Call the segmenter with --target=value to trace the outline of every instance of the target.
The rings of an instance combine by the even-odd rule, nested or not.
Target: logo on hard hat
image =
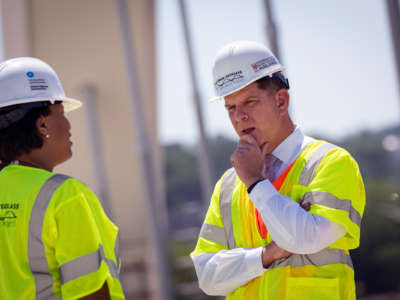
[[[239,71],[233,72],[226,75],[218,79],[215,83],[216,88],[220,89],[224,87],[228,86],[234,83],[234,82],[242,80],[244,78],[243,73],[240,69]]]
[[[270,56],[255,63],[251,65],[255,73],[261,70],[276,64],[278,63],[274,56]]]
[[[48,86],[45,79],[41,79],[39,78],[37,79],[29,79],[30,86],[32,91],[41,90],[47,90]]]
[[[31,71],[30,71],[26,73],[27,77],[32,78],[34,77],[34,73]]]

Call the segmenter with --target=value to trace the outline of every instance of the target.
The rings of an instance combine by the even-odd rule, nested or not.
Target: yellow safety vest
[[[305,148],[294,163],[281,187],[279,192],[298,202],[302,199],[311,204],[310,213],[322,216],[345,227],[346,234],[327,248],[319,252],[305,255],[294,254],[286,259],[275,261],[263,275],[238,288],[225,298],[230,300],[237,299],[261,300],[272,299],[307,299],[342,300],[355,299],[354,272],[349,250],[359,246],[361,220],[365,204],[365,194],[363,182],[357,163],[346,150],[323,141],[315,141]],[[264,246],[272,241],[268,233],[267,239],[262,239],[257,228],[254,205],[249,198],[246,187],[232,168],[225,173],[216,185],[206,217],[201,230],[195,250],[191,253],[192,257],[204,253],[216,253],[221,250],[237,248],[254,248]]]
[[[1,170],[0,177],[0,299],[78,299],[99,290],[106,281],[112,298],[116,300],[125,299],[119,279],[120,261],[118,253],[118,228],[108,219],[95,195],[83,183],[64,175],[52,173],[44,170],[17,165],[10,165]]]

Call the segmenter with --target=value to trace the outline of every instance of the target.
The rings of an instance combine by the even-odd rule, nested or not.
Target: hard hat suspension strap
[[[6,128],[12,124],[22,119],[31,109],[36,108],[49,106],[51,103],[48,101],[43,101],[41,102],[35,102],[17,105],[6,107],[2,109],[0,109],[0,130]]]

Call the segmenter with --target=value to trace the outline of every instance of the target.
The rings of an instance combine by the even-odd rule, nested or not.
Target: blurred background
[[[229,159],[237,140],[222,103],[211,103],[207,100],[213,96],[211,69],[215,53],[228,42],[241,39],[257,41],[270,46],[280,58],[291,84],[291,115],[306,134],[338,144],[348,149],[358,162],[364,178],[367,195],[367,204],[362,224],[360,248],[351,252],[356,271],[357,293],[359,299],[400,299],[400,21],[398,0],[306,1],[296,2],[285,0],[202,0],[0,0],[0,60],[21,56],[33,56],[44,60],[56,70],[68,95],[83,100],[84,108],[70,114],[74,146],[74,157],[55,171],[69,174],[87,183],[98,195],[108,215],[121,229],[120,247],[123,262],[122,279],[127,299],[208,299],[199,289],[189,254],[194,247],[214,183],[230,165]]]

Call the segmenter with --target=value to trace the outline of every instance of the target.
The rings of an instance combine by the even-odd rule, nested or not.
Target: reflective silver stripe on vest
[[[225,246],[228,247],[228,244],[226,236],[225,229],[221,227],[215,225],[204,223],[203,224],[200,233],[199,237],[201,237],[211,241],[216,242]]]
[[[313,254],[301,255],[295,254],[285,259],[281,259],[274,262],[271,265],[268,269],[278,268],[287,266],[294,267],[303,267],[309,265],[319,266],[323,266],[333,264],[345,264],[353,269],[353,266],[351,258],[344,250],[338,249],[325,249],[321,251]]]
[[[118,265],[112,260],[105,257],[104,256],[104,261],[107,263],[109,271],[110,271],[110,275],[114,278],[120,279],[119,278],[119,272]]]
[[[316,170],[324,157],[329,151],[338,147],[332,144],[328,143],[323,143],[325,144],[320,145],[315,152],[314,152],[306,163],[299,178],[299,184],[305,186],[309,185],[313,178]]]
[[[119,233],[118,231],[115,243],[114,251],[116,259],[117,265],[117,269],[118,273],[119,273],[121,265],[121,260],[119,250]]]
[[[45,250],[42,239],[42,233],[44,217],[49,203],[53,194],[62,183],[69,178],[67,175],[55,174],[46,181],[41,188],[35,200],[32,210],[29,224],[28,245],[28,253],[29,265],[34,277],[36,288],[36,299],[40,300],[43,299],[56,299],[53,292],[53,279],[49,271],[47,260],[45,254]]]
[[[236,244],[233,233],[232,214],[231,205],[233,193],[234,188],[236,179],[236,173],[233,167],[226,172],[226,173],[222,180],[219,201],[221,217],[224,224],[225,233],[226,235],[228,248],[232,249],[236,248]]]
[[[360,227],[361,225],[361,216],[359,212],[352,206],[352,200],[342,200],[327,192],[319,191],[313,191],[305,194],[303,197],[305,203],[316,204],[321,205],[335,209],[343,210],[349,213],[349,219]]]
[[[84,255],[66,263],[65,263],[59,268],[61,285],[70,281],[86,275],[97,271],[100,267],[103,260],[108,266],[111,276],[115,278],[119,278],[119,274],[117,264],[113,261],[105,257],[104,250],[102,245],[100,245],[98,250],[89,254]]]

